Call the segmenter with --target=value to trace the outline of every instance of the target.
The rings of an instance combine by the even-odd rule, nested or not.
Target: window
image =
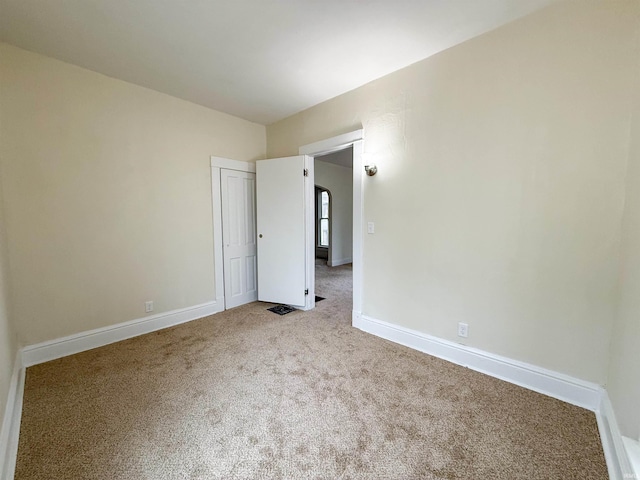
[[[329,247],[329,193],[325,190],[320,191],[318,202],[319,206],[319,246],[324,247]]]

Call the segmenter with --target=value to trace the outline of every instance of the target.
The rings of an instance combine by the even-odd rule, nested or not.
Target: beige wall
[[[154,300],[156,314],[215,300],[209,155],[214,155],[242,160],[265,158],[265,127],[23,50],[0,43],[0,143],[11,278],[13,315],[21,344],[30,344],[145,316],[144,301]]]
[[[8,264],[7,260],[6,237],[4,222],[1,183],[0,186],[0,431],[5,420],[4,416],[9,389],[17,348],[17,340],[12,326],[9,320],[10,311],[9,306],[9,284],[7,280],[7,270]],[[2,462],[0,459],[0,476],[2,472]],[[2,177],[2,172],[0,168],[0,180]],[[1,456],[5,452],[0,452]]]
[[[300,146],[363,126],[367,160],[378,165],[380,173],[364,180],[364,221],[376,221],[376,234],[364,236],[364,314],[456,342],[456,325],[460,320],[469,323],[468,345],[591,381],[605,383],[615,302],[625,185],[635,18],[630,14],[638,2],[565,2],[527,17],[267,127],[268,157],[295,154]]]
[[[353,178],[352,169],[316,159],[314,166],[314,180],[316,185],[321,186],[330,191],[331,195],[331,252],[329,260],[330,266],[348,263],[352,262],[352,249],[353,197]]]
[[[623,231],[623,237],[621,266],[620,297],[618,310],[611,347],[611,361],[607,389],[615,409],[617,419],[623,435],[636,439],[640,438],[640,353],[640,100],[640,90],[636,97],[635,110],[632,123],[627,178],[627,192]],[[640,82],[640,74],[636,77]]]

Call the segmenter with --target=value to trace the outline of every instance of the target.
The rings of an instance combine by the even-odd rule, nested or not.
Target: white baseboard
[[[628,459],[630,463],[631,469],[635,475],[635,476],[631,478],[640,479],[640,441],[622,436],[623,442]]]
[[[595,411],[610,478],[639,478],[632,468],[625,449],[625,444],[619,430],[607,392],[600,386],[532,365],[499,356],[365,316],[353,311],[353,326],[369,333],[423,352],[590,410]],[[151,316],[26,347],[17,353],[8,396],[3,423],[0,429],[0,480],[13,480],[17,453],[26,367],[183,323],[216,313],[220,310],[221,302],[214,301],[204,304]]]
[[[25,347],[22,351],[22,358],[23,366],[27,367],[113,343],[176,325],[220,312],[220,303],[214,301],[203,304],[150,316],[80,333],[54,340]]]
[[[352,315],[353,326],[371,334],[480,372],[590,410],[595,412],[610,479],[640,479],[640,472],[635,472],[629,460],[627,449],[640,447],[635,441],[624,441],[619,429],[611,402],[605,389],[598,385],[568,376],[564,374],[496,355],[435,337],[403,327],[371,318],[354,311]]]
[[[220,312],[224,302],[217,301],[212,302],[150,316],[106,327],[88,331],[62,338],[25,347],[17,352],[15,365],[11,381],[3,423],[0,432],[0,480],[12,480],[14,476],[18,445],[23,399],[26,367],[74,354],[190,321]]]
[[[614,410],[606,390],[602,389],[601,401],[596,412],[600,436],[609,472],[610,479],[639,478],[634,473],[626,451],[624,441],[618,426],[615,415]]]
[[[328,266],[333,267],[352,263],[352,258],[341,258],[343,259],[331,260],[327,261]]]
[[[511,359],[435,337],[416,331],[368,317],[354,312],[353,319],[353,326],[369,333],[454,363],[561,400],[593,411],[597,410],[600,403],[601,389],[599,385],[571,377],[567,375],[515,360]]]
[[[25,370],[22,365],[21,352],[17,351],[16,358],[10,384],[2,425],[0,429],[0,480],[12,480],[14,476],[17,455],[19,435],[23,401]]]
[[[217,310],[217,311],[213,313],[218,313],[223,311],[226,310],[225,300],[225,296],[218,296],[215,301]]]

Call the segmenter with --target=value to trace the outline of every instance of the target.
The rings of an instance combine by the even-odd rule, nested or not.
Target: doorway
[[[363,203],[362,199],[363,163],[363,130],[358,130],[299,147],[299,154],[311,156],[315,159],[313,163],[315,168],[317,160],[332,154],[340,152],[346,157],[350,156],[351,178],[342,178],[351,184],[351,246],[350,250],[351,256],[346,255],[342,256],[333,254],[336,266],[351,259],[353,292],[352,297],[352,323],[355,327],[359,323],[362,313],[362,252],[363,220],[362,209]],[[311,261],[307,279],[308,284],[315,284],[316,265],[315,261]],[[331,192],[334,205],[336,204],[335,193],[330,186],[323,184],[315,178],[317,184],[328,188]],[[310,227],[310,237],[315,240],[315,221]],[[307,208],[314,208],[314,202]],[[314,168],[314,178],[317,175]],[[314,301],[311,308],[316,306]]]
[[[315,268],[315,283],[316,301],[327,298],[332,301],[339,298],[342,304],[348,296],[348,303],[351,303],[352,282],[353,204],[353,147],[349,147],[324,155],[314,156],[315,205],[315,251],[316,255]]]
[[[293,157],[270,159],[256,163],[237,161],[211,156],[215,282],[217,311],[225,310],[225,294],[223,260],[222,217],[220,204],[221,198],[221,189],[220,185],[221,169],[229,169],[247,172],[256,172],[256,167],[260,166],[263,171],[283,162],[295,162],[294,174],[286,184],[298,184],[298,179],[304,179],[304,186],[299,195],[305,203],[297,217],[302,223],[297,220],[287,224],[287,231],[279,231],[278,235],[286,234],[290,227],[301,228],[303,241],[296,249],[300,248],[304,250],[303,257],[292,264],[290,254],[285,259],[293,271],[302,268],[302,276],[296,282],[297,288],[306,296],[304,301],[285,302],[280,299],[270,301],[300,305],[304,311],[315,307],[315,232],[314,209],[314,158],[323,156],[350,148],[352,165],[352,246],[351,251],[353,287],[351,315],[353,326],[359,325],[362,312],[362,242],[363,231],[362,202],[363,130],[358,130],[300,147],[297,160]],[[276,269],[262,269],[258,264],[258,295],[261,291],[260,270],[276,272],[280,275],[286,275],[290,270],[281,266]],[[264,257],[260,253],[260,238],[264,241],[271,239],[271,235],[262,237],[258,234],[258,263]],[[266,177],[258,172],[256,177],[258,183]],[[259,219],[261,202],[258,197],[257,210]],[[335,258],[336,264],[348,257]],[[280,284],[280,280],[267,283]],[[285,248],[279,248],[280,252],[288,250]]]

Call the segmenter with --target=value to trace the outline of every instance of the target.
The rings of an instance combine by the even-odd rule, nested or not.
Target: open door
[[[313,295],[312,262],[309,255],[311,243],[308,237],[308,214],[307,203],[311,201],[312,196],[308,191],[308,185],[313,185],[313,178],[308,177],[310,158],[303,155],[291,157],[256,161],[257,229],[258,237],[258,300],[283,304],[304,308],[312,308],[314,302],[309,302],[309,296]]]

